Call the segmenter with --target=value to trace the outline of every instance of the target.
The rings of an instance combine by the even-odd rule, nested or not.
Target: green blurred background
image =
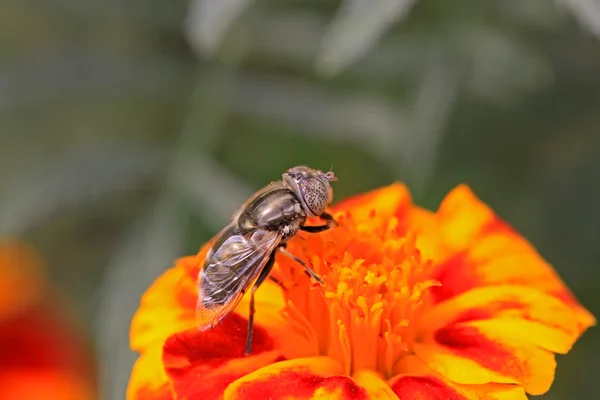
[[[55,284],[67,295],[97,347],[104,399],[122,399],[134,355],[128,351],[129,321],[143,291],[177,256],[192,253],[221,227],[246,196],[297,163],[327,170],[332,165],[340,179],[335,186],[337,200],[401,179],[409,184],[416,202],[434,210],[448,190],[460,183],[467,183],[506,220],[529,238],[591,311],[600,316],[600,185],[600,3],[594,0],[416,0],[266,0],[220,0],[164,1],[155,0],[3,0],[0,10],[0,234],[24,237],[36,245],[48,262]],[[593,399],[600,390],[600,333],[592,328],[559,364],[555,384],[544,399]]]

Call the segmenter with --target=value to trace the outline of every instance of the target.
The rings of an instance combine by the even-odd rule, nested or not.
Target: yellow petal
[[[453,324],[440,329],[428,340],[427,344],[421,343],[415,345],[415,354],[430,367],[450,379],[458,383],[467,384],[502,383],[516,383],[524,386],[528,393],[536,395],[545,393],[550,387],[554,378],[556,365],[554,354],[531,344],[530,342],[500,335],[489,325],[479,324],[480,320],[470,322]]]
[[[578,313],[571,307],[555,297],[531,287],[508,285],[499,285],[476,288],[437,304],[420,318],[419,335],[425,336],[449,324],[467,321],[487,321],[483,323],[493,325],[498,333],[503,332],[506,336],[528,341],[553,352],[564,353],[568,352],[574,343],[581,335],[584,327]]]
[[[390,380],[390,386],[402,400],[436,400],[441,399],[464,400],[528,400],[525,392],[521,386],[506,384],[497,384],[493,383],[472,385],[462,385],[449,380],[430,368],[415,356],[407,356],[398,363],[398,369],[405,372]]]
[[[441,287],[431,289],[436,301],[440,302],[473,288],[503,284],[510,284],[534,287],[556,297],[570,306],[577,313],[582,327],[588,327],[595,324],[595,318],[582,307],[557,274],[528,241],[504,222],[486,205],[479,200],[466,185],[461,185],[447,195],[436,214],[438,228],[426,233],[435,237],[427,240],[436,243],[436,248],[431,255],[424,252],[424,256],[432,259],[437,263],[432,277],[441,283]]]
[[[354,381],[363,388],[365,389],[367,396],[365,397],[371,400],[397,400],[398,397],[387,383],[381,378],[379,374],[369,370],[362,370],[355,373],[353,376]]]

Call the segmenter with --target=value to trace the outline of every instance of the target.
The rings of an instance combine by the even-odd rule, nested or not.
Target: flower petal
[[[582,327],[595,324],[595,318],[581,306],[549,264],[541,257],[530,243],[494,214],[492,210],[477,198],[468,187],[461,185],[455,189],[445,198],[436,214],[439,226],[438,241],[440,248],[435,255],[424,255],[439,260],[433,278],[441,282],[442,286],[431,289],[437,303],[473,288],[501,284],[513,284],[535,287],[558,298],[567,303],[576,311]]]
[[[77,372],[66,370],[39,370],[23,371],[14,369],[3,371],[0,375],[0,386],[2,389],[2,398],[13,400],[30,400],[34,399],[55,400],[90,400],[96,398],[96,394],[93,386],[88,382],[83,381]]]
[[[391,387],[391,388],[401,400],[436,400],[440,399],[453,400],[464,400],[468,398],[460,394],[441,379],[433,376],[404,376],[397,379]]]
[[[290,334],[286,330],[286,322],[280,313],[285,306],[285,299],[281,287],[267,278],[261,285],[255,294],[255,305],[254,324],[268,330],[271,336],[275,338],[282,334],[283,335]],[[234,311],[236,313],[247,319],[249,312],[249,307],[250,295],[244,296]]]
[[[195,307],[197,296],[193,276],[196,274],[199,256],[179,259],[175,267],[164,273],[146,293],[142,300],[142,304],[132,323],[131,340],[132,346],[139,349],[141,355],[134,367],[128,389],[128,399],[144,399],[147,394],[159,399],[170,395],[171,387],[182,390],[186,393],[204,389],[197,378],[199,374],[203,374],[202,382],[214,382],[213,390],[223,391],[226,385],[238,377],[261,367],[264,363],[259,362],[253,367],[232,374],[232,368],[209,369],[243,356],[246,339],[248,320],[234,313],[220,325],[208,332],[199,332],[195,330]],[[269,300],[259,296],[269,295],[270,291],[257,291],[257,322],[254,335],[253,348],[255,354],[273,349],[273,341],[258,324],[266,315],[258,299],[263,299],[268,306]],[[275,355],[270,360],[271,362],[279,356]],[[217,381],[222,382],[219,387]]]
[[[19,242],[13,242],[5,239],[0,241],[0,320],[8,318],[23,311],[40,299],[45,292],[46,287],[42,267],[42,262],[39,258],[36,252]]]
[[[368,370],[361,370],[354,374],[353,377],[354,381],[361,387],[365,389],[367,399],[372,400],[397,400],[398,397],[386,382],[375,372]]]
[[[141,304],[132,321],[130,336],[131,347],[141,354],[134,367],[129,383],[128,398],[138,399],[143,392],[152,393],[156,396],[163,396],[164,391],[170,390],[170,380],[163,368],[163,346],[167,340],[179,334],[185,334],[194,330],[196,325],[197,281],[198,272],[208,250],[213,243],[214,239],[204,245],[196,256],[183,257],[176,262],[175,266],[163,273],[146,292],[141,299]],[[285,322],[280,314],[284,302],[280,287],[270,282],[265,282],[256,294],[255,332],[259,332],[261,327],[273,328],[274,338],[284,331],[279,327]],[[225,346],[230,350],[236,349],[235,357],[240,357],[244,351],[239,347],[245,345],[248,319],[239,316],[237,312],[247,318],[249,292],[231,315],[218,327],[206,333],[206,338],[202,339],[205,343],[211,343],[218,336],[229,343]],[[235,356],[224,356],[224,361]],[[227,329],[234,325],[235,329]]]
[[[146,349],[138,358],[134,364],[127,389],[126,395],[126,399],[131,400],[172,400],[171,390],[172,386],[167,376],[162,363],[162,346],[157,345]]]
[[[87,400],[96,398],[96,391],[91,350],[68,312],[47,285],[44,276],[43,262],[35,250],[21,242],[0,239],[0,385],[3,399],[24,400],[41,398],[51,400]]]
[[[401,400],[435,400],[439,399],[456,400],[466,399],[471,400],[480,400],[484,399],[495,400],[528,400],[522,386],[499,384],[463,385],[445,379],[414,356],[407,356],[399,362],[398,369],[405,371],[410,371],[390,380],[390,386]]]
[[[187,330],[195,327],[195,307],[197,298],[194,273],[197,276],[198,264],[197,259],[205,254],[208,249],[207,244],[197,257],[185,257],[178,260],[175,266],[163,273],[146,292],[141,299],[141,305],[133,318],[130,333],[131,348],[139,352],[140,356],[134,365],[127,391],[127,399],[163,399],[170,395],[170,384],[162,364],[163,344],[168,337],[178,332]]]
[[[336,204],[332,208],[332,212],[350,212],[356,222],[360,222],[368,219],[372,212],[374,211],[380,216],[384,218],[389,218],[393,216],[399,217],[410,211],[411,197],[408,188],[402,183],[397,182],[390,185],[361,194],[353,196]]]
[[[421,317],[419,329],[419,336],[425,336],[447,325],[459,322],[474,321],[493,325],[496,332],[505,336],[527,341],[551,351],[564,354],[568,352],[583,331],[576,314],[571,308],[557,298],[530,287],[507,285],[494,286],[473,289],[452,298],[436,305]]]
[[[337,361],[327,357],[312,357],[279,362],[258,370],[235,381],[225,391],[224,400],[233,400],[281,398],[308,399],[366,399],[366,391],[360,387],[348,376],[342,376],[343,368]]]
[[[178,399],[196,399],[201,395],[203,399],[219,398],[227,386],[236,379],[265,366],[280,358],[281,354],[278,350],[273,350],[273,341],[261,327],[255,326],[253,341],[253,351],[252,356],[244,357],[247,328],[247,320],[236,314],[232,314],[223,323],[212,330],[205,332],[199,332],[194,329],[176,334],[168,338],[164,346],[163,361],[164,367],[172,381]]]
[[[487,321],[462,322],[449,325],[436,331],[427,344],[421,343],[415,344],[415,354],[430,367],[448,378],[458,383],[467,384],[500,383],[515,383],[523,385],[528,393],[536,395],[545,393],[549,389],[554,377],[556,364],[554,354],[531,344],[527,341],[504,337],[493,329],[499,324],[480,324]]]
[[[143,295],[140,306],[133,318],[130,334],[131,346],[134,350],[143,351],[150,346],[157,344],[161,345],[167,337],[175,333],[195,327],[195,310],[197,298],[196,278],[199,265],[197,259],[201,258],[207,250],[206,246],[198,256],[185,257],[177,260],[176,265],[163,273]]]

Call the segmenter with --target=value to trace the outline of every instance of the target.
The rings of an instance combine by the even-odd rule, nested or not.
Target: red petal
[[[341,365],[331,358],[325,357],[312,357],[310,358],[289,360],[276,363],[255,372],[236,381],[229,386],[225,394],[225,400],[245,400],[292,398],[300,400],[305,399],[318,398],[353,400],[360,400],[367,399],[367,393],[364,388],[357,385],[350,377],[339,375],[342,371]]]
[[[173,387],[178,399],[216,399],[221,397],[226,387],[235,380],[277,360],[280,356],[279,351],[273,351],[274,345],[273,341],[262,328],[255,326],[254,331],[252,356],[244,357],[247,329],[247,320],[236,314],[233,314],[220,325],[214,329],[206,332],[199,332],[195,330],[190,330],[176,334],[168,338],[164,346],[163,362],[166,370],[173,383]]]
[[[461,395],[439,378],[431,376],[405,376],[396,380],[391,387],[401,400],[464,400],[468,398]]]

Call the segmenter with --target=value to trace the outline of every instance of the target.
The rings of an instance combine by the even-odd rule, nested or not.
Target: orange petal
[[[415,344],[415,354],[430,367],[448,378],[458,383],[467,384],[502,383],[515,383],[523,385],[528,393],[536,395],[545,393],[549,389],[554,377],[556,364],[553,353],[537,347],[527,341],[504,337],[494,331],[494,324],[489,325],[479,324],[480,320],[469,322],[452,324],[438,330],[432,336],[427,344],[423,343]]]
[[[430,258],[437,254],[439,245],[439,240],[437,220],[436,215],[432,212],[423,208],[413,205],[403,220],[398,223],[403,225],[404,231],[399,231],[413,234],[415,237],[415,247],[424,255]]]
[[[511,284],[535,287],[570,304],[577,313],[583,327],[596,323],[594,317],[581,306],[550,265],[541,257],[530,243],[494,214],[492,210],[477,198],[468,187],[461,185],[452,191],[443,201],[437,213],[439,229],[437,241],[439,245],[438,254],[424,254],[425,257],[431,257],[438,262],[433,278],[441,282],[442,286],[431,289],[435,299],[439,302],[464,292],[472,288],[500,284]]]
[[[564,354],[568,352],[587,326],[582,326],[577,314],[567,305],[560,300],[536,289],[522,286],[500,285],[473,289],[452,298],[436,305],[420,318],[419,335],[425,336],[447,325],[459,322],[474,321],[481,321],[481,323],[493,325],[495,330],[503,336],[527,341],[551,351]]]
[[[484,399],[495,400],[528,400],[522,386],[501,384],[462,385],[445,379],[414,356],[408,356],[399,361],[398,369],[406,372],[390,380],[390,386],[401,400],[435,400],[439,399],[458,400],[466,399],[471,400],[480,400]]]
[[[410,210],[411,200],[410,193],[407,187],[401,183],[397,182],[390,185],[361,194],[355,195],[347,199],[340,202],[331,208],[333,213],[347,211],[351,213],[355,221],[360,222],[369,219],[369,215],[374,211],[381,217],[388,218],[395,216],[400,217],[404,215]]]
[[[365,389],[360,387],[349,376],[343,376],[343,367],[336,361],[327,357],[311,357],[279,362],[258,370],[235,381],[225,391],[224,400],[230,400],[282,398],[307,399],[367,399],[367,393]]]

